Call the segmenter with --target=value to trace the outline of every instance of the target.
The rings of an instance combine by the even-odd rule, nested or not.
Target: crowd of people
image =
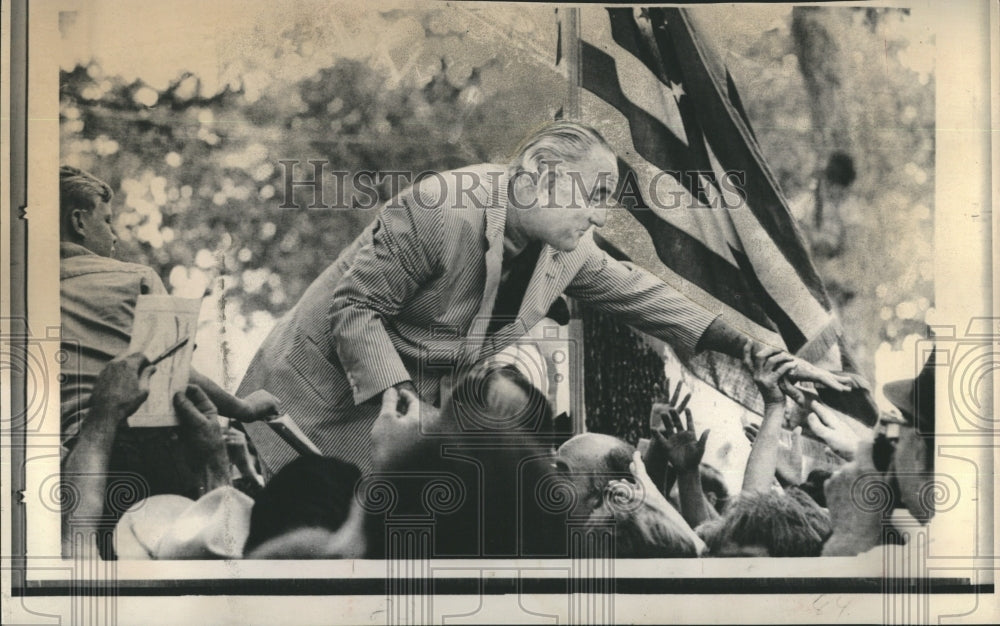
[[[903,419],[886,418],[864,437],[808,390],[817,385],[848,392],[860,381],[812,366],[786,352],[742,336],[633,265],[612,260],[585,236],[590,226],[604,224],[602,204],[613,185],[598,186],[584,207],[542,208],[575,191],[564,171],[544,171],[554,158],[598,179],[601,167],[615,168],[614,156],[595,130],[560,122],[528,139],[509,170],[512,191],[535,199],[514,211],[504,193],[482,211],[404,210],[382,214],[309,290],[263,345],[235,396],[196,371],[173,400],[177,426],[133,429],[125,421],[147,399],[154,366],[143,354],[126,354],[137,296],[166,291],[155,271],[109,258],[114,249],[109,186],[84,171],[66,167],[60,171],[62,340],[74,346],[62,392],[63,483],[70,492],[63,514],[64,552],[115,558],[407,558],[841,556],[861,554],[885,543],[897,507],[926,523],[934,512],[927,494],[933,470],[933,383],[915,379],[885,386]],[[748,429],[752,444],[740,491],[731,494],[718,470],[703,461],[709,431],[698,429],[682,384],[664,381],[650,414],[651,436],[637,447],[605,433],[569,433],[557,425],[549,399],[515,367],[491,360],[489,350],[513,343],[526,315],[541,317],[562,291],[625,318],[630,324],[692,350],[712,349],[742,357],[766,403],[761,423]],[[425,347],[438,340],[444,321],[448,327],[479,328],[458,342],[475,358],[429,369]],[[304,423],[321,453],[297,453],[260,425],[284,412]],[[827,446],[837,471],[814,470],[804,476],[801,454],[781,442],[789,429],[793,441],[808,434]],[[111,495],[111,483],[125,477],[137,486],[131,499]],[[860,491],[875,486],[891,495],[875,506]],[[484,309],[483,282],[498,304]],[[485,255],[486,269],[458,257]],[[526,171],[535,175],[534,187],[520,187]]]
[[[111,360],[96,379],[89,417],[64,465],[64,480],[73,481],[78,498],[65,523],[68,551],[94,548],[72,543],[103,538],[102,555],[133,559],[284,558],[616,557],[620,558],[849,556],[868,551],[884,543],[895,504],[908,507],[917,519],[926,522],[930,515],[922,490],[932,471],[926,440],[913,423],[893,424],[900,431],[889,464],[877,469],[878,455],[871,452],[887,434],[863,441],[825,406],[813,404],[814,432],[844,460],[838,472],[794,478],[780,471],[780,436],[789,402],[777,383],[788,362],[777,351],[746,356],[768,407],[753,443],[740,492],[730,495],[716,470],[702,461],[709,431],[699,431],[680,382],[651,409],[663,424],[642,451],[611,435],[586,433],[568,437],[554,433],[552,409],[545,397],[513,366],[482,366],[466,375],[440,410],[421,415],[421,405],[411,391],[386,394],[371,435],[374,469],[366,475],[354,464],[323,455],[303,455],[283,467],[260,489],[232,478],[237,461],[220,428],[217,409],[196,384],[173,399],[182,424],[176,428],[190,483],[173,493],[153,493],[124,511],[108,510],[106,484],[117,431],[148,394],[149,362],[137,353]],[[864,477],[894,488],[898,499],[873,510],[857,490]],[[205,494],[191,499],[180,492]],[[161,459],[150,459],[151,470]]]

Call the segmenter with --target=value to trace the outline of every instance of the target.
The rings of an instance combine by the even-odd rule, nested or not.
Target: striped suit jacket
[[[280,320],[256,353],[237,392],[242,395],[263,387],[279,398],[285,410],[323,452],[359,464],[363,471],[370,469],[369,434],[380,405],[381,391],[410,379],[423,399],[439,404],[456,372],[508,347],[542,319],[554,301],[563,293],[617,316],[626,323],[683,349],[692,350],[716,314],[696,305],[647,271],[609,257],[587,234],[574,251],[561,252],[544,245],[515,321],[486,336],[500,279],[507,205],[506,166],[485,163],[427,178],[387,202],[376,220],[311,284],[294,308]],[[247,431],[269,473],[275,471],[297,455],[263,423],[246,424]]]

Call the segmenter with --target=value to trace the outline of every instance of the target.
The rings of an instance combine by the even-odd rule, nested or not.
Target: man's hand
[[[412,381],[407,380],[397,384],[393,388],[398,392],[406,391],[415,396],[420,396],[417,392],[416,388]]]
[[[376,471],[384,471],[390,469],[403,459],[420,439],[420,401],[415,393],[405,388],[390,387],[383,392],[380,412],[373,424],[370,438],[373,464]]]
[[[93,415],[112,420],[115,426],[136,411],[148,398],[150,378],[156,370],[156,366],[151,366],[147,358],[142,353],[134,353],[110,361],[101,371],[96,380],[91,401]]]
[[[671,414],[679,414],[685,411],[692,395],[688,393],[680,400],[683,386],[683,381],[678,381],[672,398],[670,394],[670,379],[667,378],[662,391],[658,385],[654,385],[653,396],[654,394],[654,401],[651,409],[650,420],[651,425],[659,422],[666,426],[672,419]]]
[[[265,390],[261,389],[253,392],[242,398],[237,399],[238,410],[234,411],[235,415],[230,416],[244,423],[271,419],[280,416],[280,400]]]
[[[256,470],[253,466],[253,461],[247,443],[246,435],[241,431],[231,426],[223,432],[223,438],[229,460],[239,471],[241,475],[250,479],[257,483],[260,487],[264,487],[264,479]]]
[[[828,445],[831,450],[839,456],[849,461],[853,460],[860,438],[833,410],[818,402],[812,402],[812,412],[807,417],[808,424],[814,433]]]
[[[664,449],[667,460],[679,473],[685,473],[697,470],[704,455],[707,440],[710,430],[706,429],[699,438],[696,434],[695,426],[690,409],[684,407],[684,414],[686,418],[686,427],[682,424],[680,416],[676,410],[672,410],[667,413],[668,419],[664,420],[664,433],[654,431],[653,436]]]
[[[754,380],[766,403],[784,403],[785,394],[779,384],[784,376],[796,367],[796,358],[786,352],[775,348],[765,347],[755,352],[752,341],[747,341],[744,347],[743,361],[747,368],[752,372]]]
[[[216,462],[221,458],[227,460],[223,463],[228,463],[224,440],[218,418],[218,410],[201,388],[195,385],[188,385],[185,392],[178,392],[174,397],[174,404],[180,423],[180,435],[192,457],[192,461],[204,463]]]
[[[840,392],[846,392],[856,389],[868,388],[868,382],[857,374],[835,373],[798,358],[792,357],[794,366],[787,374],[788,378],[795,382],[812,382]]]

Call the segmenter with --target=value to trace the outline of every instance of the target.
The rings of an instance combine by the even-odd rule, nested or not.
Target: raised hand
[[[824,545],[823,556],[853,556],[871,549],[881,542],[884,515],[888,510],[867,504],[862,494],[866,492],[881,493],[888,490],[884,476],[877,471],[872,462],[871,442],[863,441],[859,444],[855,460],[844,465],[825,482],[824,491],[831,517],[832,534]]]
[[[849,461],[853,460],[860,438],[833,410],[818,402],[813,402],[812,411],[807,417],[808,424],[814,433],[827,444],[831,450],[839,456]]]
[[[420,410],[421,404],[415,393],[407,388],[390,387],[383,392],[380,412],[373,425],[371,433],[371,447],[373,463],[376,471],[389,469],[404,456],[420,438]]]
[[[770,347],[766,347],[754,352],[751,341],[747,341],[744,348],[743,362],[752,373],[754,380],[766,403],[783,403],[785,394],[783,388],[779,386],[784,376],[796,367],[796,358],[784,351]]]
[[[679,380],[671,397],[670,392],[670,379],[666,378],[663,390],[658,385],[654,385],[654,400],[651,410],[650,422],[651,426],[659,422],[671,433],[673,432],[671,424],[675,416],[685,411],[691,397],[691,393],[687,393],[681,398],[683,382]]]
[[[180,435],[185,441],[189,450],[200,458],[208,459],[220,453],[225,454],[225,443],[218,418],[218,410],[201,388],[196,385],[188,385],[185,392],[178,392],[174,397],[174,404],[181,426]]]
[[[690,409],[685,408],[686,426],[681,423],[680,417],[676,411],[670,412],[670,429],[672,434],[662,442],[667,460],[679,473],[689,472],[697,470],[704,455],[706,443],[710,430],[706,429],[699,438],[696,434],[693,418]]]
[[[787,374],[790,380],[798,382],[810,382],[827,387],[836,391],[845,392],[857,389],[868,388],[867,382],[861,377],[855,374],[835,373],[798,358],[792,357],[795,367]]]

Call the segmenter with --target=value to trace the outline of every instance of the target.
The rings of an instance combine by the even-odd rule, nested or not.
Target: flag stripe
[[[756,324],[772,330],[776,329],[766,312],[755,299],[747,296],[756,292],[739,265],[734,265],[708,248],[699,240],[665,220],[658,218],[644,202],[636,206],[624,206],[649,233],[660,259],[683,259],[685,262],[673,264],[673,269],[677,274],[693,283]],[[623,181],[638,179],[633,169],[620,159]]]
[[[795,354],[806,342],[806,338],[785,311],[774,300],[763,286],[754,272],[753,267],[746,255],[739,251],[733,250],[742,271],[741,275],[751,284],[750,290],[758,295],[766,317],[772,321],[785,341],[788,350]]]
[[[600,19],[585,21],[587,32],[595,34],[591,44],[613,59],[619,83],[627,99],[657,119],[685,145],[689,145],[680,111],[670,87],[662,82],[658,73],[641,60],[635,52],[634,33],[629,33],[628,45],[617,44],[617,38],[612,33],[612,26],[603,14],[599,14]]]
[[[734,237],[739,243],[739,250],[743,250],[751,267],[748,271],[758,280],[760,288],[781,307],[784,314],[795,323],[802,336],[811,337],[821,332],[832,322],[832,314],[814,298],[812,292],[797,278],[796,273],[780,250],[775,242],[755,218],[748,206],[741,206],[738,210],[726,211],[721,214],[717,211],[710,214],[728,222],[735,233]],[[723,170],[709,145],[708,150],[710,161],[721,178]],[[748,198],[744,204],[748,205],[756,202],[757,198]],[[839,357],[831,364],[836,365]]]
[[[628,121],[632,142],[637,152],[659,169],[669,172],[688,161],[688,147],[658,119],[628,99],[621,88],[616,63],[612,57],[584,40],[581,46],[581,85],[623,113]],[[694,196],[707,206],[708,202],[688,177],[671,175]],[[706,160],[703,169],[710,167]]]
[[[826,308],[830,306],[828,297],[778,188],[777,182],[766,166],[753,138],[732,106],[720,91],[718,78],[712,74],[706,59],[707,52],[693,36],[690,23],[685,12],[679,9],[649,9],[656,25],[664,25],[665,29],[653,28],[661,49],[668,48],[675,51],[676,60],[685,78],[685,88],[692,100],[698,103],[698,114],[709,123],[701,125],[707,141],[718,147],[716,152],[724,169],[746,172],[746,193],[755,200],[749,207],[765,231],[770,235],[804,284],[810,289],[814,298]]]
[[[630,137],[628,120],[621,111],[589,91],[581,90],[579,101],[582,112],[605,137],[624,161],[628,163],[637,175],[643,197],[650,210],[659,218],[670,222],[676,227],[697,238],[713,252],[726,260],[736,269],[737,265],[729,252],[732,247],[741,247],[740,240],[731,222],[727,220],[706,219],[713,214],[707,207],[692,196],[685,186],[674,177],[643,158],[636,150]],[[618,192],[624,192],[624,175],[620,180]]]
[[[580,85],[591,98],[579,98],[584,117],[597,125],[623,159],[621,193],[631,180],[640,184],[620,201],[647,232],[651,243],[634,243],[636,231],[625,217],[609,219],[608,240],[627,256],[636,253],[655,273],[683,278],[701,296],[714,298],[717,306],[757,332],[780,337],[786,347],[831,370],[854,366],[842,348],[842,336],[828,297],[778,185],[763,158],[731,74],[698,37],[688,11],[681,9],[582,9],[585,40],[580,42]],[[747,407],[759,405],[760,398],[740,365],[712,355],[701,355],[686,363],[692,370]],[[830,404],[855,407],[851,414],[868,423],[875,414],[874,404],[860,394],[829,397]],[[742,173],[739,206],[729,211],[717,199],[730,199],[729,172]],[[687,204],[683,207],[665,207],[650,184],[655,181]],[[708,172],[713,181],[706,185],[695,172]]]
[[[757,289],[761,289],[759,281],[750,282],[747,275],[749,264],[742,266],[728,262],[724,256],[707,248],[702,241],[652,213],[646,195],[641,193],[646,188],[632,167],[628,166],[622,173],[619,191],[631,181],[637,182],[643,202],[638,206],[626,206],[650,233],[661,259],[684,259],[673,268],[678,273],[746,317],[755,324],[771,329],[777,328],[767,320],[766,308],[757,303]],[[678,140],[660,121],[630,101],[621,90],[614,58],[584,40],[582,44],[582,86],[623,114],[628,125],[633,146],[636,152],[652,165],[678,179],[671,171],[687,160],[688,147]],[[699,185],[694,177],[678,171],[680,184],[692,195],[697,195],[705,206],[704,211],[725,210],[711,208],[704,188]],[[701,171],[714,171],[705,150],[706,158]],[[793,336],[801,337],[803,333],[795,327]],[[774,302],[770,295],[765,295],[768,301]],[[680,211],[692,210],[686,207]]]
[[[678,140],[662,122],[634,103],[624,94],[619,81],[617,63],[613,57],[585,40],[582,44],[582,86],[620,111],[625,116],[635,151],[653,166],[668,173],[703,204],[710,205],[711,201],[705,187],[699,184],[696,177],[677,171],[682,167],[689,172],[692,166],[701,171],[716,172],[716,178],[726,175],[710,156],[710,148],[702,143],[702,150],[696,152]],[[746,258],[750,263],[742,269],[746,272],[758,272],[764,280],[756,281],[759,288],[769,284],[774,291],[768,291],[768,299],[783,304],[783,313],[792,324],[794,343],[801,345],[800,338],[824,327],[830,319],[823,302],[815,297],[817,291],[826,298],[822,284],[810,285],[802,281],[788,280],[799,271],[782,247],[802,248],[801,253],[808,259],[793,223],[788,220],[795,241],[783,242],[773,234],[761,220],[760,215],[774,212],[757,210],[757,200],[768,201],[748,188],[747,195],[756,201],[747,203],[754,219],[740,219],[756,249],[763,245],[767,250]],[[612,31],[619,42],[624,43],[632,53],[638,48],[621,19],[613,20]],[[692,278],[699,286],[722,299],[723,288],[713,289],[705,281]],[[728,298],[728,302],[744,299],[752,302],[754,293],[744,292]],[[759,325],[760,315],[741,306],[740,310]],[[716,218],[710,214],[701,217],[702,227]],[[751,172],[746,175],[746,185],[754,185],[754,177]],[[745,248],[743,241],[730,242],[730,247]],[[623,14],[621,9],[612,9],[608,13],[619,17]],[[716,254],[726,258],[728,251],[715,250]],[[683,108],[690,108],[692,99],[688,98]],[[693,273],[686,265],[683,273],[689,275]],[[777,266],[779,276],[774,276],[773,266]],[[708,279],[708,272],[700,272],[703,278]],[[690,136],[701,135],[695,130]],[[724,221],[731,216],[721,216]]]

